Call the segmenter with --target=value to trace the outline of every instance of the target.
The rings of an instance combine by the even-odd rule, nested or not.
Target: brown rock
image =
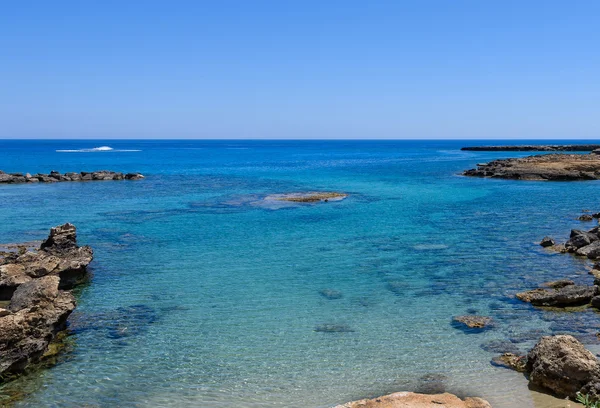
[[[556,336],[544,336],[528,354],[526,369],[530,373],[529,377],[530,383],[548,389],[560,397],[574,397],[582,388],[595,379],[600,371],[598,359],[577,340],[573,337],[568,335],[558,335]]]
[[[569,285],[556,289],[536,289],[516,294],[518,299],[532,304],[536,306],[545,306],[562,307],[583,305],[589,303],[594,296],[598,294],[598,287],[594,286]]]
[[[365,399],[336,406],[335,408],[435,408],[491,408],[491,405],[486,401],[480,398],[466,398],[463,400],[452,394],[446,393],[429,395],[410,392],[399,392],[392,394],[372,399]]]
[[[455,316],[453,319],[454,322],[460,323],[470,328],[485,328],[490,326],[494,323],[491,317],[484,316],[470,315],[465,315],[463,316]]]
[[[525,372],[527,359],[525,356],[521,356],[511,353],[505,353],[497,357],[494,357],[491,361],[492,365],[508,368],[515,370],[519,372]]]

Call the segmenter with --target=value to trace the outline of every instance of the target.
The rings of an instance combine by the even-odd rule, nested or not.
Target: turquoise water
[[[147,407],[325,407],[355,399],[401,390],[422,390],[443,385],[448,392],[486,397],[496,407],[537,407],[522,375],[490,366],[489,359],[496,355],[480,346],[492,340],[525,340],[513,344],[525,352],[540,333],[570,332],[593,344],[597,318],[593,311],[569,315],[538,311],[513,299],[513,293],[549,280],[567,277],[591,283],[584,261],[547,252],[535,243],[546,234],[566,240],[570,228],[588,226],[575,220],[584,208],[598,211],[597,182],[557,183],[473,179],[459,176],[460,171],[492,158],[524,156],[528,153],[462,152],[458,148],[474,142],[162,141],[0,141],[0,170],[33,172],[97,170],[140,171],[148,177],[141,181],[73,183],[0,186],[0,242],[17,242],[44,238],[49,227],[69,221],[78,225],[79,242],[95,249],[92,283],[79,291],[79,306],[71,320],[73,347],[54,368],[25,377],[9,386],[27,391],[21,407]],[[351,196],[344,201],[276,208],[263,203],[267,194],[315,190],[348,192]],[[482,333],[466,333],[452,326],[451,316],[475,311],[495,318],[496,328]],[[116,150],[104,152],[56,152],[110,146]],[[334,325],[343,332],[315,332],[320,325]],[[342,293],[336,300],[321,295],[323,289]],[[523,336],[533,329],[540,331],[535,336]]]

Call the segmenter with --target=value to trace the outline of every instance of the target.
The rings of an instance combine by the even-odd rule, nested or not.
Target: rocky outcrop
[[[545,289],[540,288],[528,291],[517,293],[516,296],[519,300],[530,303],[535,306],[540,306],[563,307],[584,305],[590,303],[593,297],[599,294],[598,286],[588,286],[569,284],[555,288]]]
[[[568,335],[544,336],[529,353],[527,357],[526,370],[529,374],[530,383],[549,390],[554,394],[560,397],[570,397],[574,398],[577,392],[588,394],[592,393],[592,397],[596,398],[592,391],[600,384],[600,365],[598,359],[577,340],[573,337]]]
[[[116,180],[137,180],[145,178],[141,173],[123,173],[104,170],[89,172],[69,172],[62,174],[56,171],[52,171],[48,174],[36,174],[32,175],[29,173],[6,173],[0,170],[0,184],[7,184],[30,183],[42,182],[49,183],[55,182],[78,181]]]
[[[555,241],[551,238],[549,237],[545,237],[541,240],[540,245],[540,246],[545,247],[550,247],[555,245]]]
[[[76,227],[68,223],[61,226],[52,228],[50,234],[37,251],[26,251],[20,254],[16,253],[0,258],[0,300],[10,300],[12,295],[18,286],[31,280],[49,275],[54,275],[60,277],[60,289],[69,289],[82,282],[87,277],[87,267],[93,257],[93,250],[88,246],[78,247],[76,240]]]
[[[600,155],[592,154],[548,154],[527,157],[495,160],[488,163],[478,164],[476,169],[467,170],[462,173],[466,176],[523,180],[573,181],[586,180],[600,180]]]
[[[0,310],[0,382],[10,379],[22,373],[31,367],[43,362],[45,357],[49,354],[48,350],[58,333],[65,329],[67,318],[74,309],[76,304],[73,295],[64,289],[69,289],[86,278],[88,264],[92,261],[93,253],[89,246],[79,247],[76,242],[76,227],[70,224],[65,224],[51,229],[49,236],[36,251],[23,251],[5,254],[0,260],[0,300],[9,301],[7,308]]]
[[[491,361],[492,365],[512,369],[519,372],[525,372],[527,360],[526,356],[521,356],[517,354],[511,353],[504,353],[497,357],[494,357]]]
[[[528,145],[506,146],[480,146],[464,147],[460,150],[467,151],[579,151],[583,152],[585,151],[592,152],[597,149],[600,149],[600,145],[596,144],[586,144],[584,145]]]
[[[303,203],[312,203],[321,202],[336,201],[340,201],[347,198],[348,194],[336,192],[304,192],[300,193],[275,194],[265,197],[265,200],[286,201],[290,202]]]
[[[463,400],[452,394],[447,393],[430,395],[410,392],[399,392],[392,394],[372,399],[364,399],[336,406],[335,408],[429,408],[434,407],[457,408],[491,408],[491,405],[486,401],[480,398],[466,398]]]

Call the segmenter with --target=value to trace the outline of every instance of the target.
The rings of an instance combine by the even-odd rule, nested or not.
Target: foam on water
[[[484,180],[456,176],[462,170],[503,153],[446,154],[463,146],[460,142],[238,142],[250,150],[229,150],[225,141],[110,141],[114,149],[138,149],[143,153],[114,155],[66,155],[55,152],[64,141],[0,142],[3,171],[79,171],[95,167],[146,174],[145,180],[125,183],[68,183],[0,186],[0,242],[19,242],[42,239],[49,227],[68,221],[78,226],[78,239],[95,248],[92,283],[79,291],[78,307],[71,320],[72,346],[59,365],[4,386],[2,390],[17,389],[27,395],[17,406],[30,407],[128,406],[203,407],[325,407],[350,400],[402,390],[445,390],[463,395],[481,395],[500,408],[550,407],[557,401],[531,392],[523,375],[490,365],[500,342],[510,341],[523,352],[533,345],[538,335],[566,331],[577,335],[594,348],[595,313],[567,314],[539,311],[514,299],[514,292],[566,276],[578,282],[591,282],[584,261],[548,252],[535,244],[546,234],[565,241],[582,208],[597,209],[597,182],[561,183]],[[300,191],[335,191],[351,193],[344,201],[273,208],[268,196]],[[463,332],[452,325],[452,315],[479,313],[493,317],[497,326],[481,333]]]
[[[55,151],[58,152],[62,152],[60,153],[70,152],[68,153],[77,152],[89,153],[94,152],[138,152],[142,150],[134,149],[113,149],[112,147],[106,146],[102,146],[100,147],[91,148],[75,149],[59,149]]]

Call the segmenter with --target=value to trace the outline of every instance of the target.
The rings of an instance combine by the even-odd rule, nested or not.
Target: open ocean
[[[592,311],[570,314],[539,311],[514,299],[514,293],[560,277],[591,283],[584,261],[546,251],[536,243],[546,235],[565,241],[571,228],[592,228],[574,219],[585,209],[599,211],[598,182],[533,182],[467,178],[458,173],[490,159],[537,154],[529,152],[462,152],[460,146],[484,144],[573,143],[578,141],[95,141],[0,141],[0,169],[9,172],[89,171],[102,169],[144,173],[145,180],[15,185],[0,185],[0,242],[19,242],[45,238],[50,227],[70,221],[78,227],[79,243],[91,245],[95,252],[92,283],[78,290],[78,306],[72,317],[71,347],[57,366],[4,385],[4,392],[19,389],[26,394],[19,407],[318,407],[404,390],[445,390],[463,396],[482,396],[496,408],[546,407],[521,374],[490,365],[494,340],[512,341],[516,349],[526,352],[542,333],[575,333],[596,353],[597,315]],[[348,192],[346,201],[276,208],[263,203],[267,194],[316,190]],[[466,333],[452,325],[452,316],[475,312],[495,318],[496,327],[481,333]],[[314,331],[320,325],[335,325],[345,331],[331,333]],[[335,300],[321,295],[323,289],[340,292]],[[101,145],[114,148],[110,151],[88,151]]]

